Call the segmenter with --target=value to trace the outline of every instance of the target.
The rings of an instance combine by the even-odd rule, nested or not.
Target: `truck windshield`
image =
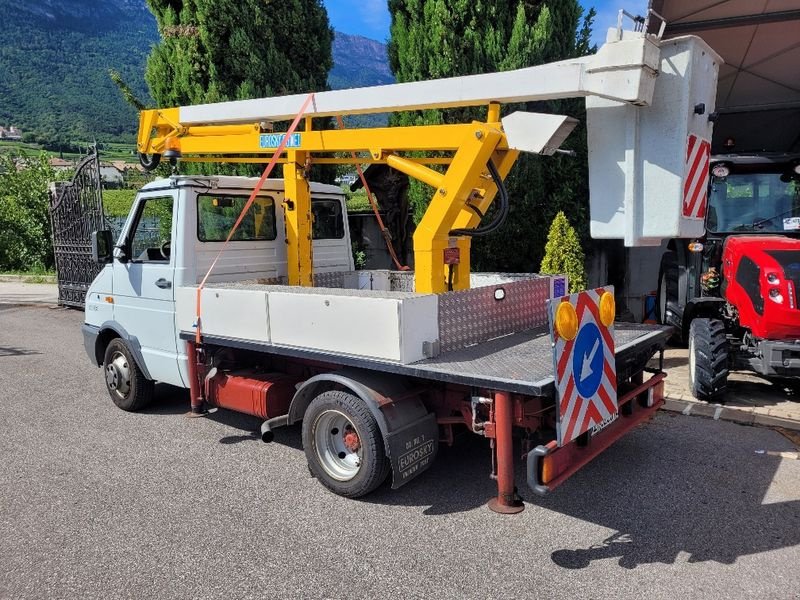
[[[782,182],[780,173],[733,173],[724,178],[712,178],[707,224],[708,230],[714,232],[800,232],[800,187],[796,180]]]

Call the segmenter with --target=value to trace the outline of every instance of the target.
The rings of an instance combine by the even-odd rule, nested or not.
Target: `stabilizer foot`
[[[518,499],[513,500],[510,504],[506,502],[502,502],[498,497],[494,497],[487,502],[488,508],[494,512],[501,514],[516,514],[524,510],[524,503]]]

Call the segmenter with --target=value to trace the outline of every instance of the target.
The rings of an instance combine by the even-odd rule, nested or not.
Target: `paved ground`
[[[694,399],[689,389],[688,357],[686,349],[670,348],[665,353],[664,367],[668,374],[665,384],[665,393],[668,398],[666,405],[669,410],[744,423],[783,427],[800,431],[800,388],[792,388],[747,372],[734,372],[729,376],[728,387],[724,406],[707,404]]]
[[[800,579],[800,460],[780,456],[795,449],[787,439],[769,429],[663,413],[625,438],[547,499],[536,498],[523,487],[527,510],[516,516],[497,516],[482,505],[493,492],[486,446],[478,437],[466,437],[440,455],[432,470],[402,490],[382,489],[365,501],[349,501],[329,494],[307,474],[298,428],[277,431],[277,443],[265,446],[252,435],[256,420],[222,411],[207,419],[186,420],[187,395],[162,385],[155,409],[133,415],[116,409],[106,395],[100,372],[84,357],[79,330],[82,312],[6,305],[0,307],[0,598],[64,598],[365,597],[543,597],[552,598],[797,597]]]
[[[40,305],[45,305],[56,306],[58,299],[58,286],[51,284],[28,283],[0,281],[0,304]]]

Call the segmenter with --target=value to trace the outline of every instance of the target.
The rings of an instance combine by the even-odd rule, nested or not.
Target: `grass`
[[[117,190],[103,190],[103,205],[104,211],[107,216],[127,216],[134,201],[137,190],[131,189],[119,189]]]
[[[6,276],[10,276],[23,283],[31,283],[35,284],[48,283],[53,283],[53,279],[56,275],[55,270],[48,270],[42,267],[29,270],[18,270],[0,271],[0,281]]]
[[[104,147],[100,149],[100,157],[102,161],[123,160],[127,162],[135,162],[138,160],[135,153],[135,144],[113,143],[103,143]],[[16,141],[0,141],[0,152],[11,152],[23,156],[37,156],[44,151],[49,157],[61,157],[62,153],[58,151],[46,150],[39,144],[27,143]],[[84,157],[86,154],[63,152],[63,159],[70,160],[78,160]],[[82,145],[89,146],[89,142],[81,142]]]
[[[34,269],[24,270],[12,270],[0,271],[0,275],[28,276],[55,276],[55,270],[49,269],[42,267],[32,268]]]

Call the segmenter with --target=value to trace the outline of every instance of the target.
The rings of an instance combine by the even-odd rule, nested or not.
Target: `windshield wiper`
[[[791,213],[794,213],[796,209],[794,207],[787,210],[781,212],[771,217],[758,220],[753,222],[752,227],[757,227],[775,219]]]

